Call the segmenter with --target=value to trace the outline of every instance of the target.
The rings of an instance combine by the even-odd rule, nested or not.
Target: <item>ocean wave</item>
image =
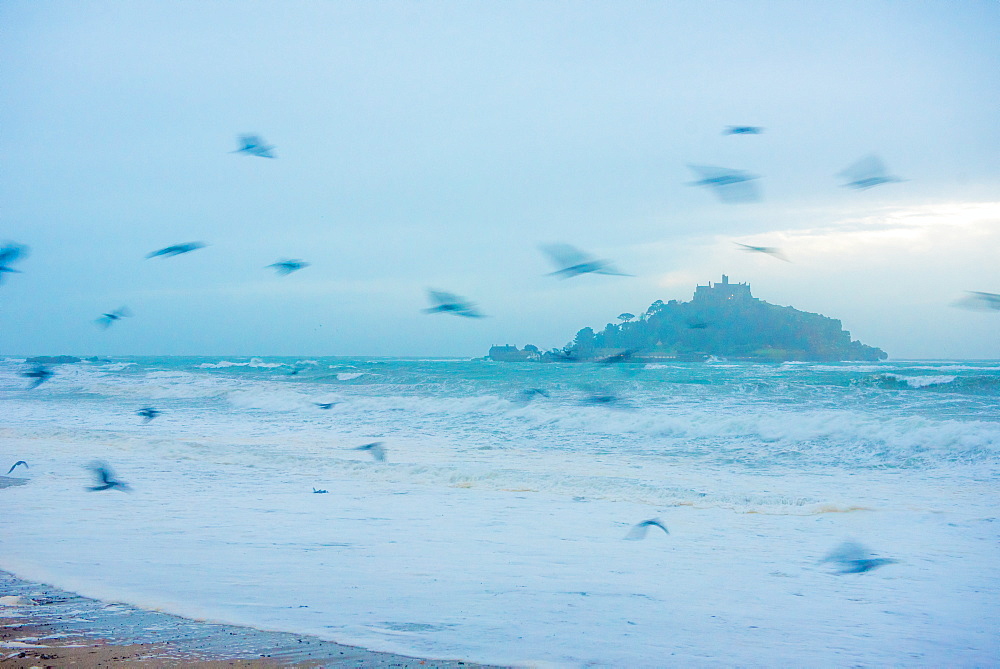
[[[274,368],[284,366],[284,363],[271,363],[265,362],[261,359],[256,357],[246,362],[234,362],[226,360],[219,361],[218,363],[202,363],[198,365],[199,368],[214,369],[218,368],[239,367],[262,368]]]

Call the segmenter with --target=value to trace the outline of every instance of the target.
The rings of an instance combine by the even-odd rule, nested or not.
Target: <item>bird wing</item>
[[[859,543],[851,541],[845,541],[825,556],[822,562],[829,562],[848,563],[857,561],[867,559],[871,556],[871,551]]]
[[[594,258],[568,244],[558,243],[556,244],[540,245],[540,249],[549,256],[550,260],[561,270],[576,266],[594,262]]]
[[[27,247],[21,245],[10,243],[1,248],[0,249],[0,265],[5,265],[18,259],[27,254]]]
[[[887,176],[887,170],[881,159],[875,155],[869,155],[863,157],[837,174],[847,179],[851,182],[857,182],[873,178]]]
[[[648,530],[648,525],[643,522],[632,527],[624,539],[635,541],[644,539]]]
[[[463,303],[462,298],[452,293],[442,291],[428,290],[428,294],[431,301],[435,302],[440,306],[450,304],[459,304]]]

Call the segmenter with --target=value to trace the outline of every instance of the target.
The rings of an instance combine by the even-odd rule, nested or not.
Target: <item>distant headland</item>
[[[626,312],[618,316],[619,324],[610,323],[598,333],[588,326],[578,331],[573,341],[562,348],[543,352],[530,344],[519,350],[516,346],[492,346],[487,358],[498,361],[569,362],[573,361],[640,362],[705,360],[712,357],[761,362],[802,361],[877,361],[888,357],[887,352],[852,339],[839,320],[789,307],[771,304],[752,296],[749,283],[731,283],[724,274],[720,283],[697,286],[692,301],[686,302],[657,300],[640,317]]]

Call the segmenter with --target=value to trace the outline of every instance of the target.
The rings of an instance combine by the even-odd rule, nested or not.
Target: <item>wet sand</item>
[[[145,667],[345,667],[469,669],[486,666],[457,660],[429,660],[371,651],[326,641],[313,637],[190,620],[154,611],[90,599],[49,586],[22,580],[0,570],[0,667],[104,667],[122,665]]]

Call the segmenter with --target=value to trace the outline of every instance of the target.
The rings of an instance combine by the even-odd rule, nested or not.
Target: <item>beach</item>
[[[514,364],[448,359],[139,358],[63,366],[39,389],[26,390],[17,359],[0,364],[6,421],[0,429],[0,455],[22,483],[2,489],[0,567],[23,581],[27,598],[41,582],[85,598],[109,616],[122,606],[132,613],[90,632],[60,626],[58,633],[86,633],[124,644],[153,643],[222,660],[269,660],[305,639],[342,644],[363,655],[362,663],[448,659],[505,666],[984,666],[1000,661],[998,646],[1000,425],[995,412],[1000,363],[951,361],[773,365],[724,363],[626,366]],[[147,634],[146,612],[199,628],[194,645]],[[218,623],[249,638],[244,655],[216,647]],[[96,461],[128,488],[94,490]],[[836,556],[845,544],[861,546],[870,569]],[[662,522],[639,540],[629,540],[636,525],[655,518]],[[621,399],[614,406],[590,400],[595,388]],[[154,421],[135,415],[145,405],[163,411]],[[549,395],[525,401],[524,388],[544,388]],[[380,441],[385,460],[358,447]]]
[[[34,666],[55,667],[84,666],[89,667],[123,665],[153,667],[182,666],[207,668],[218,667],[310,667],[474,668],[484,666],[460,661],[425,660],[349,647],[307,636],[269,632],[249,628],[189,620],[159,612],[138,609],[127,605],[90,599],[51,587],[18,579],[9,573],[0,573],[0,665],[26,668]]]

